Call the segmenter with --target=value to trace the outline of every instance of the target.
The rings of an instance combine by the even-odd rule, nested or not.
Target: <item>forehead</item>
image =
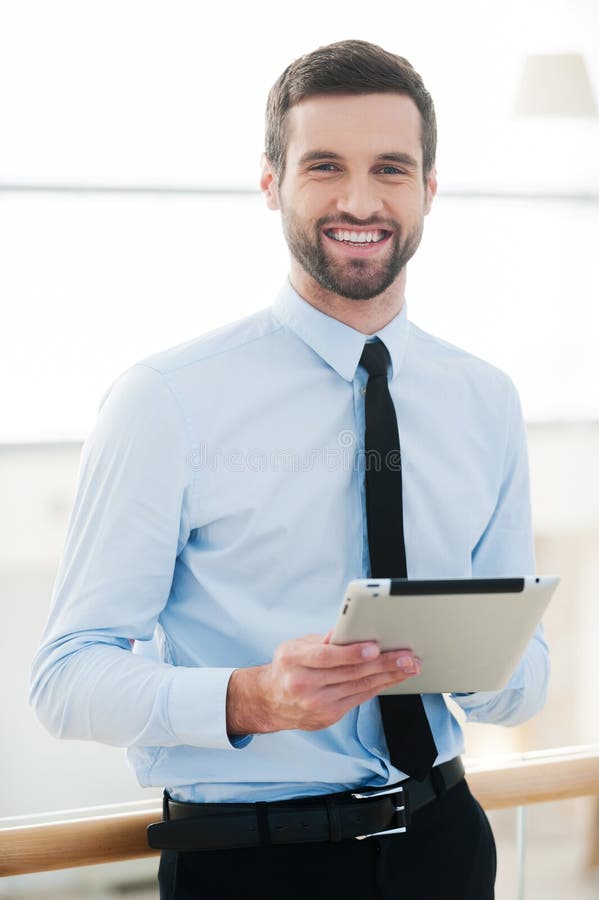
[[[287,155],[288,162],[293,162],[309,151],[320,149],[334,152],[341,155],[376,156],[385,152],[397,151],[409,153],[421,162],[422,158],[421,139],[421,119],[419,111],[413,100],[408,96],[394,93],[375,93],[360,95],[325,95],[307,98],[289,109]]]

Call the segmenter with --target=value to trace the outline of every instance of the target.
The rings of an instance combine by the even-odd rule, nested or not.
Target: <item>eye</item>
[[[333,171],[337,168],[334,164],[328,163],[324,163],[311,167],[311,171],[322,171],[324,172]]]
[[[390,175],[406,175],[405,171],[397,167],[390,165],[381,167],[379,171],[383,174]]]

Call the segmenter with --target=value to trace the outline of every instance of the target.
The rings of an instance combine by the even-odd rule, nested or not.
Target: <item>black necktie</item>
[[[360,363],[369,374],[365,402],[366,431],[365,438],[366,464],[365,469],[367,522],[371,577],[386,578],[406,578],[407,574],[403,521],[401,459],[397,420],[394,405],[389,392],[387,374],[389,359],[387,348],[380,340],[365,344]],[[379,698],[384,730],[391,761],[400,770],[421,781],[428,775],[437,755],[437,750],[420,695],[384,695]]]

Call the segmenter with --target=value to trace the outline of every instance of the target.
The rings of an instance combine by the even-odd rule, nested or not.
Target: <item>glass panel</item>
[[[91,900],[121,900],[125,897],[134,900],[156,900],[158,893],[157,883],[158,857],[69,869],[3,878],[0,882],[0,896],[9,900]]]
[[[596,900],[598,870],[590,866],[592,845],[598,839],[593,824],[593,810],[596,800],[591,798],[582,798],[554,803],[531,805],[526,808],[527,838],[525,900],[561,900],[566,897],[570,900]],[[496,900],[520,900],[517,890],[519,881],[518,868],[517,818],[515,809],[494,810],[488,814],[495,836],[498,855],[498,871]]]
[[[45,195],[5,195],[0,210],[0,243],[3,248],[3,264],[0,270],[0,294],[10,306],[10,327],[0,331],[0,375],[7,384],[19,371],[18,387],[4,395],[0,440],[46,440],[82,438],[93,424],[101,397],[119,372],[147,354],[188,340],[208,330],[267,305],[286,276],[286,255],[276,216],[267,212],[258,196],[212,197],[201,196]]]
[[[15,386],[4,396],[0,441],[81,439],[90,431],[102,395],[119,372],[145,355],[180,342],[269,304],[287,272],[287,254],[277,216],[266,210],[259,195],[219,197],[200,195],[165,196],[8,194],[0,207],[0,244],[3,249],[0,290],[8,311],[5,326],[0,332],[0,379]],[[599,204],[440,198],[426,223],[424,243],[410,266],[408,297],[410,315],[417,324],[506,369],[518,384],[527,419],[599,419],[599,356],[595,350],[599,327],[599,258],[595,250],[595,236],[599,231]]]

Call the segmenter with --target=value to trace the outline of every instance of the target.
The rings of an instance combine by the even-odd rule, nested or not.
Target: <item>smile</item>
[[[324,231],[327,236],[339,242],[346,242],[354,244],[378,243],[385,239],[390,234],[388,231],[380,230],[366,231],[346,230],[334,228]]]
[[[361,230],[348,230],[340,228],[323,229],[324,236],[336,247],[338,252],[343,255],[355,258],[373,256],[383,252],[383,250],[391,240],[393,232],[381,229]]]

